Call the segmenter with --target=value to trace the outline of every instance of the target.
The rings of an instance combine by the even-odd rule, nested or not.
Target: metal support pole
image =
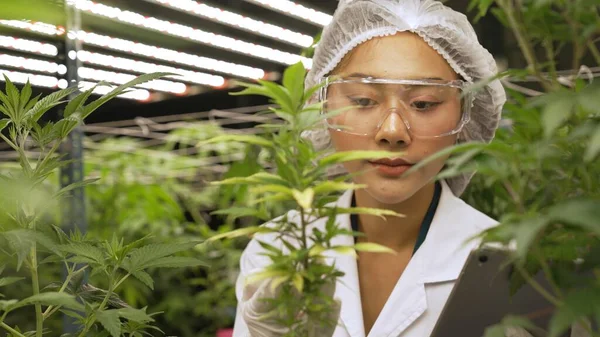
[[[81,42],[77,37],[77,33],[81,28],[81,17],[80,12],[75,6],[72,0],[65,0],[66,30],[64,45],[65,60],[67,71],[67,79],[69,87],[78,86],[79,82],[78,72],[79,66],[79,61],[77,57],[77,53],[81,48]],[[61,145],[60,152],[64,155],[65,160],[70,161],[68,165],[63,166],[60,173],[60,182],[63,187],[70,184],[82,181],[84,177],[83,162],[83,130],[79,125]],[[68,233],[77,229],[84,234],[87,229],[87,222],[85,208],[85,201],[84,188],[80,187],[72,190],[72,195],[63,206],[62,211],[62,227]],[[71,317],[65,315],[63,318],[63,333],[74,333],[80,328]],[[63,271],[63,279],[68,274],[65,268]],[[68,98],[71,99],[79,93],[76,92]]]

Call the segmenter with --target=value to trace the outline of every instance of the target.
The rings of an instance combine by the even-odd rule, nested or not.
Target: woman
[[[479,43],[472,27],[464,16],[432,0],[341,0],[331,23],[325,28],[306,81],[308,87],[325,82],[318,99],[327,100],[326,109],[347,108],[346,112],[327,121],[327,129],[310,135],[317,146],[330,145],[337,151],[356,150],[386,150],[400,153],[398,157],[379,161],[359,161],[347,163],[343,169],[351,173],[367,171],[355,178],[355,182],[368,185],[366,189],[346,192],[336,203],[341,207],[355,206],[391,209],[407,217],[385,222],[378,218],[366,216],[340,216],[338,224],[349,229],[353,227],[366,235],[361,240],[377,243],[395,249],[397,255],[360,253],[358,259],[341,256],[336,258],[336,266],[346,274],[336,283],[335,298],[341,300],[338,325],[333,332],[325,329],[317,335],[341,337],[388,336],[419,337],[429,336],[469,253],[477,243],[464,244],[467,239],[497,223],[459,199],[471,176],[465,175],[437,183],[432,180],[443,167],[445,158],[432,162],[413,174],[403,175],[406,170],[428,156],[458,142],[491,141],[497,127],[505,95],[499,81],[492,81],[472,97],[461,95],[466,84],[493,76],[496,72],[495,60]],[[281,336],[286,329],[256,318],[266,309],[257,298],[268,296],[269,287],[244,285],[245,277],[267,265],[270,260],[260,255],[261,247],[253,239],[241,258],[241,273],[237,289],[239,304],[234,336]],[[352,245],[352,237],[339,237],[339,244]]]

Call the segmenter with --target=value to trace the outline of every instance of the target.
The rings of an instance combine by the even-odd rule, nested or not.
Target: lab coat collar
[[[379,335],[397,336],[418,318],[427,308],[424,284],[456,280],[470,251],[478,244],[474,241],[465,244],[466,240],[479,232],[490,224],[490,219],[474,210],[460,199],[454,196],[448,185],[442,180],[442,193],[426,239],[411,260],[383,309],[371,332],[377,331]],[[351,337],[365,337],[357,265],[354,257],[338,254],[333,254],[334,262],[337,268],[346,272],[337,282],[336,297],[342,300],[340,319]],[[332,240],[334,245],[353,246],[354,238],[349,235],[339,235]],[[338,200],[336,204],[341,208],[350,208],[353,191],[347,191]],[[338,215],[337,223],[340,227],[351,230],[350,218],[348,214]]]

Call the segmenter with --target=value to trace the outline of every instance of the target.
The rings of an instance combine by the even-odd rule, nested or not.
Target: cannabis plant
[[[75,87],[53,93],[41,99],[37,97],[31,98],[32,90],[29,82],[20,90],[5,76],[5,93],[0,92],[0,110],[7,118],[0,120],[0,131],[5,130],[0,136],[18,155],[20,169],[17,173],[0,176],[0,259],[1,271],[14,270],[13,276],[1,275],[0,287],[17,282],[30,284],[30,296],[22,298],[6,293],[0,301],[0,327],[13,336],[41,336],[45,333],[57,334],[59,331],[47,331],[49,320],[60,319],[61,313],[70,316],[81,326],[73,336],[86,336],[90,334],[117,337],[124,335],[137,336],[148,333],[147,329],[159,329],[153,326],[154,317],[143,309],[132,308],[114,293],[128,278],[134,277],[148,287],[153,288],[153,281],[147,271],[155,268],[196,266],[201,263],[197,258],[173,256],[177,253],[191,249],[199,242],[149,243],[148,237],[127,244],[116,235],[108,240],[99,240],[85,235],[76,230],[68,233],[55,224],[50,211],[59,208],[72,190],[94,182],[89,180],[66,186],[55,192],[44,188],[44,182],[67,162],[56,153],[62,141],[89,115],[103,104],[135,85],[161,77],[163,72],[141,76],[113,90],[95,101],[87,102],[95,88],[79,93],[69,100],[64,99],[77,92]],[[36,329],[32,331],[21,331],[20,327],[9,325],[12,315],[32,317]],[[39,277],[44,268],[55,268],[63,265],[67,273],[64,280],[44,280]],[[55,122],[40,123],[42,116],[51,109],[65,102],[63,118]],[[33,160],[27,152],[32,147],[37,147],[38,153]],[[94,280],[107,285],[107,290],[96,287]]]
[[[453,154],[445,171],[441,172],[439,179],[466,172],[479,172],[463,197],[475,207],[501,221],[500,225],[485,232],[481,236],[484,242],[517,243],[513,258],[516,267],[510,290],[514,293],[526,282],[556,307],[548,325],[537,327],[528,319],[509,317],[498,325],[489,328],[487,337],[502,336],[503,325],[518,325],[544,336],[561,336],[574,324],[592,336],[600,336],[600,195],[600,84],[594,77],[600,62],[600,54],[597,48],[600,32],[599,6],[597,1],[527,0],[472,0],[471,4],[481,18],[489,10],[513,33],[526,63],[526,68],[509,70],[499,75],[504,81],[509,97],[503,113],[504,124],[491,144],[464,144],[449,149],[437,155]],[[550,285],[549,289],[543,288],[533,276],[542,273]]]
[[[276,298],[268,300],[272,308],[272,316],[281,324],[290,328],[288,336],[313,336],[312,327],[326,325],[333,326],[338,319],[331,314],[336,305],[333,298],[323,297],[322,290],[344,274],[325,262],[325,256],[332,252],[354,255],[357,251],[394,252],[390,249],[371,243],[359,243],[353,246],[337,246],[332,244],[332,238],[341,235],[359,235],[351,231],[340,228],[336,223],[336,215],[345,213],[368,214],[384,217],[399,216],[392,211],[363,208],[337,208],[330,205],[343,191],[358,189],[364,186],[348,182],[348,176],[341,176],[334,179],[328,179],[327,169],[334,165],[349,161],[397,156],[397,153],[366,151],[340,152],[332,154],[316,151],[310,142],[302,137],[302,132],[322,126],[324,119],[332,116],[320,114],[321,103],[309,103],[310,98],[320,87],[304,88],[305,68],[299,63],[286,69],[283,78],[283,85],[262,80],[257,84],[240,83],[246,89],[236,94],[243,95],[251,94],[269,97],[277,107],[269,109],[281,119],[281,123],[259,125],[267,131],[265,136],[232,134],[216,137],[200,146],[212,142],[242,142],[257,145],[268,151],[271,169],[264,169],[248,177],[233,177],[216,183],[222,185],[248,185],[248,193],[253,196],[250,207],[234,207],[222,209],[219,213],[234,217],[252,216],[267,222],[270,218],[257,205],[267,202],[287,203],[297,216],[291,216],[287,213],[263,226],[246,227],[215,236],[213,240],[258,234],[270,233],[278,238],[283,246],[278,247],[264,242],[257,236],[259,242],[272,262],[264,271],[250,276],[246,281],[252,283],[272,278],[272,286],[280,290]],[[310,226],[318,219],[327,218],[327,224],[324,230]]]

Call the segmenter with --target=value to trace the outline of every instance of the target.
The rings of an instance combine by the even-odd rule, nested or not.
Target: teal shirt
[[[434,194],[425,216],[421,225],[415,246],[413,251],[413,255],[419,248],[425,240],[438,205],[441,193],[442,188],[440,183],[436,181],[435,186]],[[359,231],[359,219],[356,214],[352,214],[350,219],[353,232],[354,231]],[[356,207],[355,195],[353,194],[351,207]]]

